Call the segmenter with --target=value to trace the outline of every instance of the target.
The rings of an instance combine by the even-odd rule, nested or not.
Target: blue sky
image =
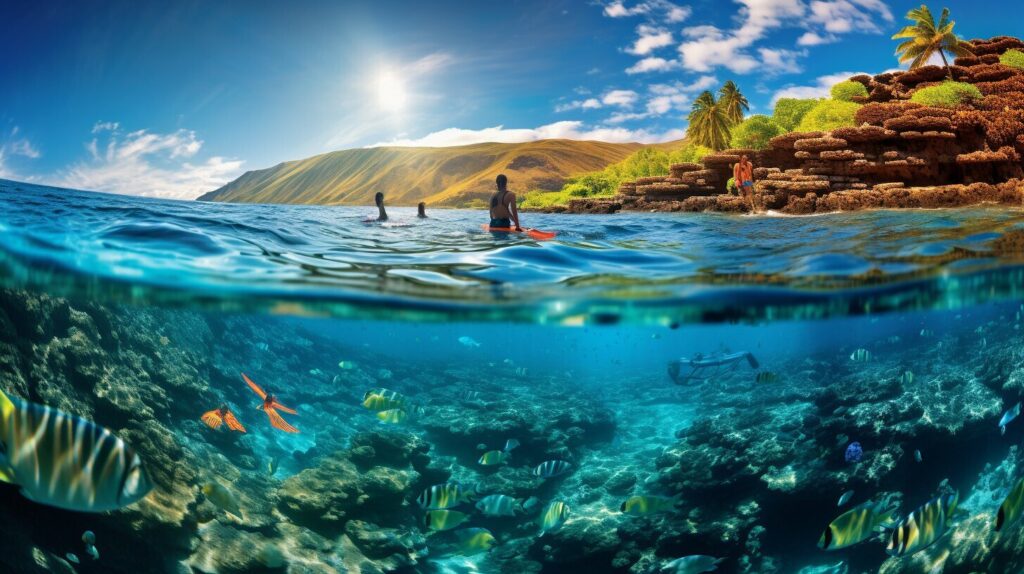
[[[884,0],[752,0],[454,1],[286,2],[226,0],[214,2],[47,2],[7,4],[0,26],[0,41],[7,56],[0,60],[0,176],[111,192],[191,198],[225,183],[243,172],[339,149],[377,145],[455,145],[485,141],[526,141],[548,137],[650,142],[681,138],[693,96],[732,78],[749,97],[755,112],[770,112],[772,100],[783,95],[812,96],[824,93],[833,82],[855,72],[879,72],[896,67],[890,35],[903,25],[902,16],[919,2]],[[1004,2],[996,0],[948,1],[962,38],[1020,33],[1021,25],[1006,23]]]

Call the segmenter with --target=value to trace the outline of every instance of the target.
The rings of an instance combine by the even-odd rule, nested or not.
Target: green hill
[[[301,160],[285,162],[270,168],[248,172],[222,187],[201,196],[198,200],[231,202],[348,205],[373,204],[373,194],[380,190],[387,194],[389,204],[414,205],[422,200],[431,205],[462,206],[476,199],[486,199],[493,191],[495,177],[500,173],[506,174],[514,191],[559,189],[569,175],[598,170],[623,159],[643,146],[635,143],[623,144],[566,140],[542,140],[518,144],[486,143],[455,147],[433,148],[380,147],[337,151]]]

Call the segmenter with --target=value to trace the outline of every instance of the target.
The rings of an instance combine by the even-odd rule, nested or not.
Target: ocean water
[[[573,216],[524,214],[525,224],[559,232],[551,242],[484,232],[481,212],[436,209],[421,221],[410,208],[389,209],[389,223],[368,222],[372,208],[238,205],[164,201],[52,188],[0,180],[0,391],[101,424],[137,451],[154,488],[145,498],[110,512],[70,511],[22,495],[18,484],[0,487],[0,570],[13,572],[160,573],[311,572],[703,572],[671,561],[696,554],[719,558],[718,573],[952,573],[1024,571],[1024,528],[1014,522],[995,532],[996,512],[1024,471],[1019,449],[1024,423],[999,421],[1024,395],[1021,249],[1015,240],[1024,228],[1024,210],[876,211],[802,218],[672,214]],[[892,508],[895,523],[937,496],[959,494],[959,512],[921,527],[941,535],[933,544],[893,557],[885,551],[891,531],[868,532],[847,549],[818,548],[831,521],[862,503]],[[439,532],[419,500],[434,485],[462,488],[445,517],[457,526]],[[277,429],[241,373],[296,412],[276,411],[297,433]],[[207,427],[199,417],[224,404],[246,431]],[[510,515],[495,516],[488,495],[510,496]],[[539,477],[548,461],[569,463],[563,475]],[[644,496],[647,512],[622,512],[624,502]],[[558,502],[569,512],[542,525],[549,504]],[[96,560],[80,537],[95,533]],[[488,450],[502,461],[480,464]],[[846,456],[855,441],[863,455]]]

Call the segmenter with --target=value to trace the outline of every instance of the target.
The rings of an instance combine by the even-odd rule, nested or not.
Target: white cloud
[[[675,140],[683,137],[685,130],[675,129],[660,133],[652,132],[648,130],[631,130],[619,127],[589,127],[578,121],[561,121],[535,128],[507,129],[502,126],[498,126],[476,130],[456,128],[450,128],[431,133],[418,139],[398,139],[387,142],[382,142],[369,147],[391,146],[398,147],[444,147],[493,142],[500,143],[518,143],[549,139],[591,140],[615,143],[626,143],[631,142],[652,143]]]
[[[692,12],[691,7],[681,6],[667,0],[647,0],[639,2],[628,8],[623,0],[616,0],[604,6],[604,14],[609,17],[618,18],[637,16],[646,16],[653,20],[662,21],[668,23],[679,23],[689,17]]]
[[[19,176],[8,164],[9,159],[16,156],[31,159],[38,159],[41,155],[40,151],[25,137],[19,136],[20,130],[19,126],[14,126],[6,137],[0,135],[0,170],[0,178],[19,179],[28,179]]]
[[[664,72],[679,69],[683,66],[678,60],[669,60],[659,57],[648,57],[641,60],[626,70],[626,73],[631,75],[635,74],[655,72]]]
[[[104,131],[115,131],[119,129],[119,122],[96,122],[92,129],[92,133],[96,134],[100,133]]]
[[[91,158],[77,162],[58,172],[53,183],[74,188],[134,195],[183,199],[193,199],[203,193],[221,186],[239,175],[243,161],[215,156],[200,162],[189,161],[200,151],[203,143],[193,131],[184,129],[165,134],[153,133],[141,129],[122,136],[116,130],[118,124],[108,122],[92,132],[107,134],[104,142],[94,139],[85,144]]]
[[[647,25],[640,25],[637,29],[638,37],[633,46],[624,50],[630,54],[644,56],[658,49],[672,45],[674,42],[672,33],[665,29]]]
[[[765,67],[772,72],[794,72],[800,69],[796,59],[806,53],[771,47],[761,47],[755,51],[759,58],[751,53],[756,44],[765,39],[771,31],[788,26],[803,28],[806,32],[796,41],[799,46],[813,46],[836,41],[838,35],[849,33],[881,33],[877,20],[893,21],[892,13],[882,0],[814,0],[807,4],[802,0],[734,0],[739,4],[738,27],[727,31],[708,25],[693,26],[682,30],[686,39],[678,48],[683,66],[690,71],[706,72],[718,67],[724,67],[736,73],[750,73]]]
[[[586,110],[593,109],[597,109],[602,107],[601,101],[595,98],[588,98],[584,100],[578,100],[556,106],[555,109],[555,113],[560,113],[573,110],[582,109]]]
[[[800,73],[802,70],[797,62],[797,58],[806,55],[806,51],[796,51],[781,49],[761,48],[757,50],[761,57],[765,72],[776,73],[782,72],[787,73]]]
[[[832,43],[838,40],[838,38],[832,34],[823,36],[815,32],[811,32],[809,31],[800,36],[797,41],[797,44],[801,46],[814,46]]]
[[[773,96],[771,101],[772,107],[780,98],[797,98],[801,99],[812,98],[822,98],[829,97],[831,88],[837,83],[848,80],[850,77],[862,74],[859,72],[840,72],[818,77],[813,86],[790,86],[777,91]]]
[[[436,52],[427,55],[413,62],[405,67],[406,74],[423,75],[431,73],[446,67],[454,63],[455,59],[452,55],[444,52]]]
[[[630,107],[635,104],[638,98],[638,94],[634,91],[630,90],[613,90],[603,95],[602,102],[604,105],[624,107]]]

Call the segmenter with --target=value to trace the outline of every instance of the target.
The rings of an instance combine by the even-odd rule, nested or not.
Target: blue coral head
[[[863,450],[859,442],[851,442],[848,446],[845,452],[845,462],[852,463],[860,462],[863,456]]]

